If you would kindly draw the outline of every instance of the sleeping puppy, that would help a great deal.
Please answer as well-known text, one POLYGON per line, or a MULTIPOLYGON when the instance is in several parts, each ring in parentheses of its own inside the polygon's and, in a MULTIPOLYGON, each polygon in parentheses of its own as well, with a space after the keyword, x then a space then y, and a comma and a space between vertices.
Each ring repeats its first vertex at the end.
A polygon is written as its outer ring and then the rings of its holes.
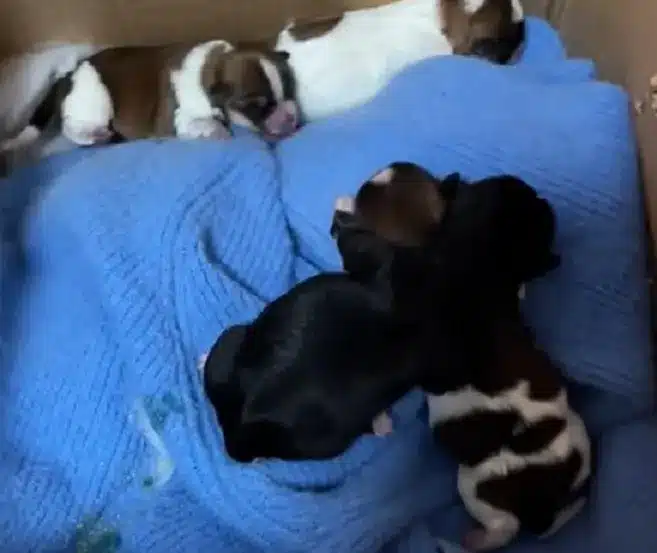
MULTIPOLYGON (((442 221, 418 227, 417 220, 431 220, 432 207, 405 220, 403 213, 391 202, 410 186, 388 168, 365 184, 352 204, 342 199, 339 205, 352 208, 351 226, 362 225, 392 240, 410 235, 436 262, 426 267, 433 272, 428 287, 422 289, 422 280, 393 288, 394 302, 404 305, 409 297, 418 321, 417 362, 424 366, 421 385, 428 395, 429 421, 436 437, 456 458, 460 465, 458 477, 459 492, 469 512, 483 526, 466 535, 465 546, 472 550, 486 550, 504 546, 522 529, 540 536, 551 534, 568 521, 584 506, 591 467, 589 438, 580 417, 568 407, 566 391, 556 366, 537 346, 522 317, 517 296, 519 286, 554 269, 559 259, 551 250, 555 224, 551 207, 523 182, 510 177, 498 177, 471 184, 456 183, 457 176, 450 177, 449 195, 443 195, 442 221)), ((427 194, 425 205, 431 206, 440 194, 441 182, 434 178, 434 187, 416 183, 404 200, 422 210, 416 194, 427 194)), ((350 250, 341 249, 346 265, 352 262, 350 250)), ((375 266, 377 253, 370 254, 370 264, 375 266)))
POLYGON ((414 63, 431 57, 455 54, 480 56, 496 63, 508 63, 524 42, 525 26, 523 10, 519 0, 399 0, 382 6, 346 12, 343 16, 308 24, 290 23, 278 36, 276 48, 290 53, 290 63, 298 83, 298 96, 304 118, 311 121, 337 114, 364 103, 372 98, 400 71, 414 63))
MULTIPOLYGON (((328 459, 344 453, 360 435, 372 433, 372 420, 411 389, 413 375, 402 359, 405 349, 392 315, 388 286, 373 275, 357 281, 344 274, 321 274, 304 281, 266 307, 253 322, 229 328, 220 336, 203 363, 205 393, 213 406, 222 430, 226 452, 235 461, 246 463, 261 459, 302 460, 328 459)), ((389 419, 381 418, 382 425, 374 425, 376 434, 388 432, 389 419)))
POLYGON ((40 131, 51 125, 60 126, 64 136, 77 145, 89 145, 106 142, 156 137, 177 136, 185 138, 227 138, 231 124, 241 125, 263 133, 268 138, 283 138, 297 129, 299 117, 295 96, 295 83, 285 52, 236 49, 226 41, 214 40, 191 46, 182 45, 109 48, 96 53, 83 61, 70 73, 56 82, 36 110, 28 128, 40 131))

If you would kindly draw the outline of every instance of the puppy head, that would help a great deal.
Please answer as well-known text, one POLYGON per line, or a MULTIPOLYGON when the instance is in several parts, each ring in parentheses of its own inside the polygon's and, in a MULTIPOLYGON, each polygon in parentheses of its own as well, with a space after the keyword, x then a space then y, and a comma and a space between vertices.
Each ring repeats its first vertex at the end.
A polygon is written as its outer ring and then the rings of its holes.
POLYGON ((232 50, 228 51, 216 47, 207 57, 202 72, 202 83, 213 105, 222 108, 232 122, 256 129, 271 138, 284 138, 297 130, 300 122, 300 114, 295 95, 295 84, 292 71, 288 63, 289 53, 282 51, 232 50))
POLYGON ((336 240, 345 270, 353 276, 371 278, 382 272, 388 272, 394 257, 398 258, 397 269, 403 264, 399 257, 404 257, 406 262, 410 261, 415 248, 426 245, 445 212, 446 207, 456 193, 461 180, 458 174, 453 174, 442 180, 438 179, 420 167, 411 163, 396 162, 381 170, 361 186, 355 198, 341 197, 336 202, 331 233, 336 240))
POLYGON ((522 46, 525 38, 525 26, 523 10, 519 0, 443 0, 440 4, 443 31, 453 47, 455 54, 476 56, 501 64, 509 63, 522 46))
POLYGON ((412 388, 411 377, 400 362, 394 363, 393 340, 387 340, 390 320, 385 313, 385 301, 343 275, 324 275, 302 283, 268 306, 252 324, 231 328, 222 334, 209 354, 204 367, 205 391, 214 407, 222 431, 227 454, 240 463, 265 458, 287 460, 329 459, 346 451, 359 436, 372 432, 372 420, 412 388))
POLYGON ((535 190, 520 179, 510 176, 499 176, 481 180, 460 188, 452 201, 435 237, 434 245, 456 270, 477 271, 497 281, 512 285, 516 290, 523 283, 542 276, 559 265, 559 257, 552 251, 556 227, 555 215, 549 203, 538 196, 535 190))

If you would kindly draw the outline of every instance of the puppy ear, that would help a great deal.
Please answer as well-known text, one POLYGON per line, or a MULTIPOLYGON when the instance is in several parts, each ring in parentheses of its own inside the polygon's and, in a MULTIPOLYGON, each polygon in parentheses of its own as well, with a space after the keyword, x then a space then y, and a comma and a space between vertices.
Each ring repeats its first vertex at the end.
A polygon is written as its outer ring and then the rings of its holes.
POLYGON ((374 280, 383 272, 387 271, 391 265, 393 253, 391 245, 371 231, 353 228, 341 230, 337 235, 337 246, 342 259, 344 270, 350 275, 360 281, 365 282, 374 280))
POLYGON ((459 188, 464 182, 464 180, 458 172, 455 172, 450 174, 438 181, 438 189, 439 193, 445 201, 451 201, 456 194, 459 188))

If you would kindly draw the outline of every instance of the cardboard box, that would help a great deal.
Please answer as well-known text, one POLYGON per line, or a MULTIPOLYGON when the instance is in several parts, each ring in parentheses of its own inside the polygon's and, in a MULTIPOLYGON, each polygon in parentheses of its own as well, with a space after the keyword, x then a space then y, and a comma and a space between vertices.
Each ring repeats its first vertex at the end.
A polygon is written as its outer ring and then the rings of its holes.
MULTIPOLYGON (((99 44, 153 44, 190 40, 196 41, 219 36, 232 40, 261 40, 273 37, 283 24, 292 17, 303 21, 340 14, 345 10, 382 4, 389 0, 141 0, 0 0, 0 58, 29 50, 36 44, 52 42, 91 42, 99 44)), ((602 77, 626 86, 637 106, 637 128, 644 174, 646 208, 650 216, 653 239, 657 243, 657 99, 655 109, 651 108, 651 77, 657 73, 657 35, 653 28, 657 21, 657 2, 642 0, 523 0, 527 11, 547 18, 559 28, 572 55, 590 57, 597 61, 602 77)))

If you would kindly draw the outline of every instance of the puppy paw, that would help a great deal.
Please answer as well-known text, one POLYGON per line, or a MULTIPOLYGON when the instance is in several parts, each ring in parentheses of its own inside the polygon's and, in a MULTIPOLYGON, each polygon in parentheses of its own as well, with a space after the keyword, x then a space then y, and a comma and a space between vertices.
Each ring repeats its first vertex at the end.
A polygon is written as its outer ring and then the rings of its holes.
POLYGON ((393 425, 391 417, 385 412, 381 412, 373 421, 372 426, 373 433, 377 436, 382 437, 391 434, 393 431, 393 425))
POLYGON ((107 125, 69 120, 65 120, 62 129, 62 134, 68 139, 74 143, 81 146, 87 146, 95 144, 100 144, 109 142, 113 138, 113 133, 107 125))
POLYGON ((468 550, 473 552, 488 551, 500 548, 508 544, 518 532, 518 524, 514 517, 502 517, 491 521, 486 527, 481 527, 470 530, 465 536, 463 542, 463 546, 468 550))
POLYGON ((178 127, 177 134, 180 137, 190 139, 226 139, 230 138, 230 134, 228 130, 222 122, 213 117, 199 117, 179 121, 177 127, 178 127))

